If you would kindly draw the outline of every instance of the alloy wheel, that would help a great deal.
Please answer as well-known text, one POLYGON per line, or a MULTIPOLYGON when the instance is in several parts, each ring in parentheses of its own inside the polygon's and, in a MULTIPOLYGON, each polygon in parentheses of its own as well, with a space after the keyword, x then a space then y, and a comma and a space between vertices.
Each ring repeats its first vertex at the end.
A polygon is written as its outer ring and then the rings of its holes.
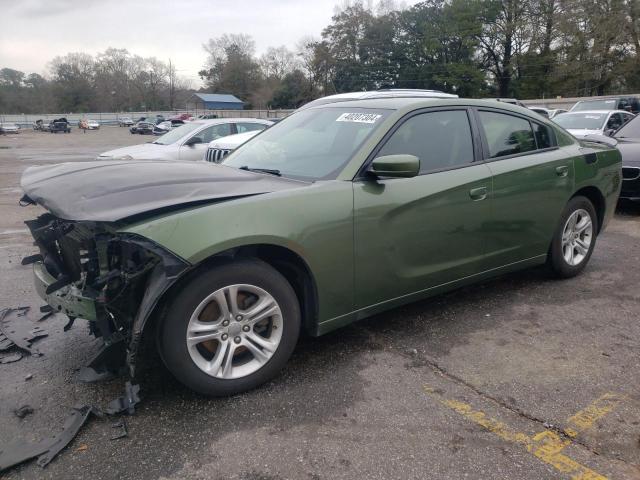
POLYGON ((280 307, 272 295, 263 289, 254 285, 244 284, 228 285, 217 290, 209 295, 200 303, 191 316, 187 328, 186 340, 189 353, 194 363, 206 374, 220 379, 236 379, 252 374, 266 364, 276 352, 282 336, 282 315, 280 307))
POLYGON ((588 254, 593 238, 593 223, 590 215, 585 209, 576 209, 568 218, 563 229, 562 240, 562 251, 564 259, 569 266, 576 266, 583 262, 588 254))

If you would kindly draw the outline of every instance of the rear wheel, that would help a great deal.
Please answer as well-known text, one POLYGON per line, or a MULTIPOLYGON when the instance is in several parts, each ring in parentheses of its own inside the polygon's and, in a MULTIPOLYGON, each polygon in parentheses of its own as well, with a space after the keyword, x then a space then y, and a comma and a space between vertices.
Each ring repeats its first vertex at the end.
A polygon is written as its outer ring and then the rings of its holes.
POLYGON ((213 268, 191 279, 175 296, 162 321, 159 340, 161 356, 168 368, 178 380, 190 388, 206 395, 219 396, 236 394, 256 387, 274 377, 287 362, 296 344, 300 328, 300 310, 298 300, 291 286, 281 274, 263 262, 255 260, 243 260, 213 268))
POLYGON ((563 213, 557 230, 551 244, 548 262, 553 272, 561 278, 568 278, 577 275, 586 267, 595 246, 598 229, 598 221, 595 209, 590 200, 582 196, 576 196, 569 201, 563 213))

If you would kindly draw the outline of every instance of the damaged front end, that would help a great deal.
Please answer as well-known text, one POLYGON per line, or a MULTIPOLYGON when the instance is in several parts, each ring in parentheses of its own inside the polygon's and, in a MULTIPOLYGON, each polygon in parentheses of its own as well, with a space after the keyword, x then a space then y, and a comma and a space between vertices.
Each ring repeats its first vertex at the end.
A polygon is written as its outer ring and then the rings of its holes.
POLYGON ((92 334, 103 339, 104 347, 80 377, 88 382, 121 371, 126 363, 132 376, 135 372, 135 357, 144 324, 162 295, 190 264, 149 240, 136 235, 118 232, 115 224, 99 222, 64 220, 48 213, 26 223, 40 252, 23 259, 23 264, 33 264, 37 292, 55 311, 67 315, 70 320, 65 329, 70 328, 76 318, 88 319, 92 334))

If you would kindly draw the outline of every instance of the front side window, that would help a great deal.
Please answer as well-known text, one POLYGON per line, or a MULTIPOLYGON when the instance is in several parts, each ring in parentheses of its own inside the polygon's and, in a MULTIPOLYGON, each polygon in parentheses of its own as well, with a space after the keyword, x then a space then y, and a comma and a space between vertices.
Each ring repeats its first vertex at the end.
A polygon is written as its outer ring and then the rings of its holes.
POLYGON ((533 132, 529 121, 512 115, 486 111, 480 111, 479 116, 485 135, 489 152, 489 158, 495 158, 510 155, 525 153, 536 149, 536 145, 533 132))
POLYGON ((454 110, 452 111, 440 111, 418 114, 405 121, 393 134, 378 153, 377 156, 404 154, 414 155, 420 159, 420 172, 423 173, 431 171, 452 168, 471 163, 474 159, 472 137, 468 116, 466 110, 454 110))
POLYGON ((225 123, 208 127, 203 130, 196 135, 201 138, 203 143, 208 143, 219 138, 227 136, 232 134, 232 123, 225 123))
POLYGON ((272 126, 239 148, 226 158, 222 164, 238 168, 275 170, 284 176, 309 180, 324 180, 335 179, 357 150, 374 131, 379 127, 392 110, 352 107, 320 106, 299 111, 272 126))
POLYGON ((615 137, 620 138, 640 138, 640 116, 632 117, 621 129, 616 132, 615 137))
POLYGON ((622 115, 618 113, 613 113, 610 117, 607 123, 606 128, 609 129, 616 130, 623 125, 622 115))
POLYGON ((267 128, 267 125, 262 124, 258 123, 237 123, 236 125, 237 129, 237 133, 242 133, 250 131, 254 131, 258 130, 259 131, 263 130, 267 128))
POLYGON ((175 143, 187 134, 194 131, 202 126, 200 123, 192 122, 183 125, 170 131, 163 135, 157 140, 153 142, 154 144, 167 145, 175 143))

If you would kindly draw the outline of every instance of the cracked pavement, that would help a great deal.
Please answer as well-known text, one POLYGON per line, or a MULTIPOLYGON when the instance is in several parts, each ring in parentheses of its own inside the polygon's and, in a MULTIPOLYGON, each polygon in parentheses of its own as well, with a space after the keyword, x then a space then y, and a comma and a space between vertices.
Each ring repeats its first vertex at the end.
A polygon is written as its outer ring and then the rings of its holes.
MULTIPOLYGON (((523 271, 382 314, 321 337, 302 339, 283 374, 262 388, 233 398, 211 400, 189 392, 170 376, 147 341, 140 379, 142 400, 134 416, 127 418, 128 437, 114 441, 113 419, 91 419, 71 444, 43 471, 33 461, 5 473, 2 478, 241 479, 245 480, 362 478, 443 479, 551 479, 571 477, 514 441, 506 440, 512 431, 531 438, 547 429, 567 443, 561 454, 608 479, 640 479, 640 208, 622 208, 597 243, 590 265, 580 277, 566 281, 551 280, 543 269, 523 271), (574 438, 567 436, 568 419, 608 392, 625 398, 574 438), (444 404, 472 407, 467 416, 444 404), (489 419, 499 426, 493 431, 481 425, 489 419), (425 385, 437 393, 429 396, 425 385)), ((17 438, 37 440, 60 429, 73 404, 103 405, 122 393, 123 379, 88 385, 75 382, 77 373, 100 345, 87 334, 86 323, 79 320, 67 334, 62 331, 66 318, 56 315, 38 324, 50 334, 35 344, 43 355, 0 366, 0 443, 17 438), (20 420, 12 411, 27 403, 35 412, 20 420)), ((20 259, 33 251, 22 220, 36 216, 36 209, 18 207, 20 172, 29 165, 93 159, 97 153, 117 146, 150 140, 115 127, 85 134, 56 135, 28 132, 12 137, 0 136, 0 307, 33 306, 32 321, 41 303, 33 289, 30 269, 20 266, 20 259)))

